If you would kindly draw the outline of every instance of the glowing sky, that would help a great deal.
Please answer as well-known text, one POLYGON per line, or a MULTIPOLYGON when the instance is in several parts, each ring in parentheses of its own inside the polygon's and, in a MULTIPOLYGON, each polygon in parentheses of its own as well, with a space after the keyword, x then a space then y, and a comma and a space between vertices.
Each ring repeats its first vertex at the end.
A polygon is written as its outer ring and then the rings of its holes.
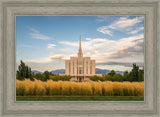
POLYGON ((17 65, 18 65, 20 60, 22 60, 34 70, 43 71, 47 70, 64 69, 65 67, 65 59, 69 59, 70 56, 77 56, 78 48, 79 34, 82 38, 82 51, 84 56, 90 56, 91 58, 96 60, 96 68, 112 70, 112 69, 120 71, 130 70, 133 63, 137 63, 139 66, 143 66, 144 62, 144 51, 143 47, 144 39, 144 18, 141 16, 16 16, 16 29, 17 65))

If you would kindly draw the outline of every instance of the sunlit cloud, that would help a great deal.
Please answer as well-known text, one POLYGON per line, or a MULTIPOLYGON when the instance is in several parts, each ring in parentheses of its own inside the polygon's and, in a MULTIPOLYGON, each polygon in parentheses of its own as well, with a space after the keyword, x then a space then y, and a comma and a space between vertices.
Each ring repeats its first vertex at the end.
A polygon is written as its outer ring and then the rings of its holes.
POLYGON ((55 44, 48 44, 48 49, 50 49, 56 46, 55 44))
MULTIPOLYGON (((82 40, 82 47, 83 55, 86 56, 90 56, 91 58, 96 60, 96 66, 109 65, 117 65, 129 67, 134 63, 136 63, 141 66, 143 66, 144 57, 143 52, 144 35, 142 34, 138 34, 140 35, 137 35, 125 38, 122 38, 118 40, 111 40, 103 38, 89 38, 82 40)), ((48 64, 56 65, 58 61, 60 65, 64 67, 65 66, 61 63, 64 63, 66 59, 68 59, 72 56, 77 56, 78 48, 79 45, 78 42, 60 41, 62 42, 59 42, 63 48, 62 49, 54 48, 54 52, 53 55, 47 58, 45 58, 41 60, 25 60, 26 63, 31 65, 34 69, 36 67, 32 66, 37 64, 41 65, 48 64), (75 51, 73 51, 73 48, 75 48, 75 51), (70 53, 66 53, 69 52, 70 50, 70 53), (68 46, 63 46, 66 45, 68 46)), ((48 47, 51 48, 57 46, 53 44, 48 44, 48 47)))
POLYGON ((132 27, 137 24, 143 21, 145 19, 142 17, 137 17, 130 19, 132 18, 126 17, 120 17, 119 20, 115 21, 109 25, 105 26, 102 26, 97 29, 97 31, 102 32, 100 33, 106 34, 112 36, 113 36, 113 30, 126 31, 128 31, 135 34, 140 31, 141 30, 142 30, 144 29, 140 29, 139 31, 137 29, 137 32, 131 32, 131 27, 132 27))
MULTIPOLYGON (((50 71, 53 70, 59 69, 63 69, 65 68, 64 64, 65 66, 65 59, 67 59, 65 55, 61 54, 56 54, 58 55, 54 55, 40 60, 23 60, 23 62, 26 62, 24 63, 32 68, 32 70, 37 70, 43 72, 46 70, 50 71)), ((17 63, 17 67, 20 63, 20 62, 19 60, 17 63)))
POLYGON ((113 33, 108 27, 104 26, 99 28, 96 30, 104 34, 106 34, 110 36, 113 36, 113 33))
POLYGON ((140 27, 136 28, 136 29, 129 32, 127 33, 131 34, 135 34, 139 32, 144 30, 144 27, 140 27))
MULTIPOLYGON (((129 63, 139 62, 143 62, 143 51, 144 35, 142 34, 140 34, 138 35, 125 38, 122 38, 117 41, 115 40, 103 39, 99 38, 91 39, 90 37, 89 41, 87 38, 86 41, 82 41, 82 49, 84 56, 90 56, 97 61, 95 62, 97 63, 101 63, 101 64, 109 62, 114 60, 114 63, 119 63, 124 62, 125 59, 126 61, 126 62, 130 61, 129 63)), ((72 47, 77 45, 78 48, 78 42, 77 44, 74 42, 70 42, 69 46, 67 42, 66 43, 62 43, 68 45, 68 48, 72 48, 72 47)))

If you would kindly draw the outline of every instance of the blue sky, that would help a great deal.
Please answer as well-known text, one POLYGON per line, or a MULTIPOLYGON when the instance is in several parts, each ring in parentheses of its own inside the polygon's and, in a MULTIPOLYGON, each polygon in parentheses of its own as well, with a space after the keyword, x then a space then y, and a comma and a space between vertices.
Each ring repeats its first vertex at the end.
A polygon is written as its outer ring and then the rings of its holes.
POLYGON ((46 70, 65 69, 65 59, 69 59, 70 56, 77 56, 78 48, 79 34, 82 38, 82 49, 84 56, 90 56, 91 58, 96 60, 96 68, 107 69, 111 70, 112 69, 121 71, 130 70, 131 68, 131 64, 136 63, 142 67, 144 62, 143 57, 143 52, 144 30, 144 18, 141 16, 16 16, 16 36, 17 58, 17 64, 19 64, 19 61, 22 60, 34 70, 44 71, 46 70))

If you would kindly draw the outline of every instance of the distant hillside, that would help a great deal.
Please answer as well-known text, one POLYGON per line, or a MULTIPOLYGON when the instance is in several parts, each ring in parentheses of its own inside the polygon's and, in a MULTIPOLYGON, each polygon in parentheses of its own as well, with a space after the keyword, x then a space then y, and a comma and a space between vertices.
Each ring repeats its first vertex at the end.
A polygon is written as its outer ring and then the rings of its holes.
POLYGON ((124 72, 122 71, 116 71, 117 75, 119 72, 119 74, 124 75, 124 72))
MULTIPOLYGON (((105 75, 111 72, 109 71, 111 70, 102 69, 96 68, 96 74, 100 74, 105 75)), ((56 69, 58 70, 53 70, 51 71, 52 73, 57 75, 60 74, 65 74, 65 69, 56 69)), ((115 72, 120 74, 123 75, 125 73, 122 71, 115 71, 115 72)), ((42 73, 42 72, 35 70, 31 71, 35 73, 35 74, 38 73, 42 73)))
POLYGON ((32 72, 36 74, 39 73, 44 73, 36 70, 32 70, 32 72))
POLYGON ((65 69, 56 69, 58 70, 54 70, 50 71, 53 73, 51 74, 57 74, 55 75, 61 74, 65 74, 65 69))
MULTIPOLYGON (((100 74, 105 75, 109 73, 110 73, 111 70, 102 69, 96 68, 96 74, 100 74)), ((120 74, 123 75, 125 73, 122 71, 115 71, 115 72, 120 74)))
POLYGON ((111 70, 102 69, 96 68, 96 74, 100 74, 105 75, 111 72, 109 71, 111 70))

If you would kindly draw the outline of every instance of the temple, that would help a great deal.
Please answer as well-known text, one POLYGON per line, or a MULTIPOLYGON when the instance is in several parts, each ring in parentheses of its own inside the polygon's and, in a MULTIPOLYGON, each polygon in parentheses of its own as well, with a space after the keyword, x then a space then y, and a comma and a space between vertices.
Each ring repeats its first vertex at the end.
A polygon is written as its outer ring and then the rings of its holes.
POLYGON ((83 55, 81 47, 81 36, 80 34, 79 45, 78 57, 70 57, 70 60, 65 60, 65 74, 59 74, 62 75, 67 75, 71 76, 71 81, 75 81, 80 82, 85 81, 89 81, 91 76, 97 75, 98 76, 103 76, 100 74, 95 74, 95 60, 91 60, 91 58, 89 57, 83 57, 83 55))

